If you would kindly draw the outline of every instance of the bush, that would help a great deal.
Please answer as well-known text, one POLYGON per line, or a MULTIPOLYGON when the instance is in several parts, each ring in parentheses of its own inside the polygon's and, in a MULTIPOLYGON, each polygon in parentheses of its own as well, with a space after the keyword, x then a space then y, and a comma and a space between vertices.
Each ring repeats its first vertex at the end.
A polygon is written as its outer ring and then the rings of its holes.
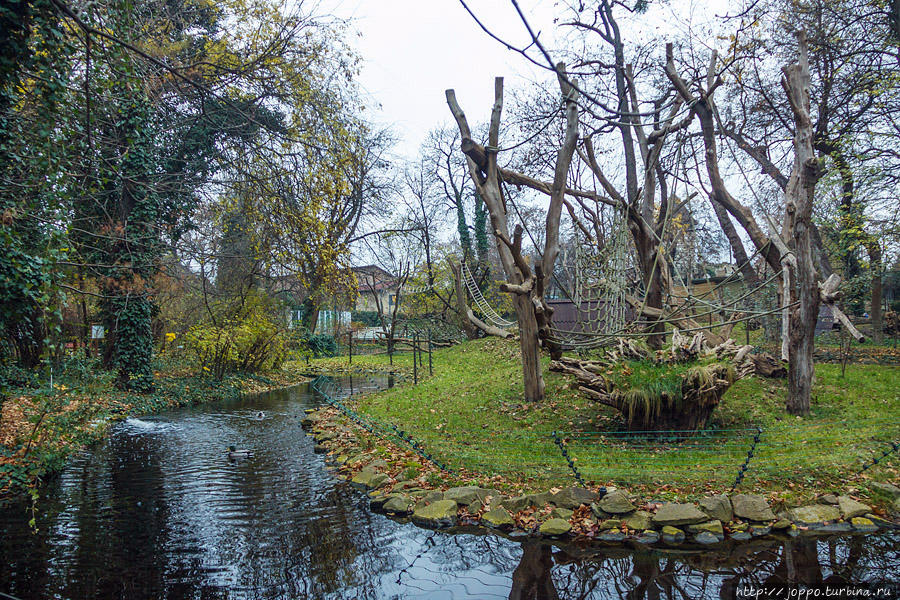
POLYGON ((282 326, 273 320, 263 303, 255 303, 244 311, 242 316, 222 321, 220 325, 202 324, 191 327, 184 338, 185 350, 195 355, 203 369, 220 380, 226 373, 239 372, 254 373, 279 368, 286 358, 287 346, 282 326))
POLYGON ((301 354, 312 358, 333 357, 338 355, 338 345, 334 335, 320 334, 310 335, 308 330, 304 328, 292 330, 291 341, 291 346, 301 354))

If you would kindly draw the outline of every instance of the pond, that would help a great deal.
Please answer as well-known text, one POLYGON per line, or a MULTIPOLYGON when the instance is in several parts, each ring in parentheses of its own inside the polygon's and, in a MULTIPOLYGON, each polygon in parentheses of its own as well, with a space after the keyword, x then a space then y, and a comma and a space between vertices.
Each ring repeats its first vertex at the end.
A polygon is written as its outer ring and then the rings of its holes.
MULTIPOLYGON (((800 538, 788 543, 762 541, 713 552, 648 551, 614 547, 558 547, 526 539, 509 539, 480 531, 432 532, 370 512, 365 494, 334 477, 298 424, 305 408, 318 404, 305 385, 229 402, 219 402, 116 423, 106 441, 73 457, 63 472, 46 486, 35 512, 37 533, 29 527, 30 504, 12 503, 0 509, 0 598, 195 599, 352 598, 552 598, 739 598, 757 589, 790 586, 878 590, 897 581, 900 566, 900 538, 896 534, 825 539, 800 538), (233 444, 253 451, 252 458, 230 461, 224 449, 233 444)), ((354 388, 386 385, 386 381, 354 378, 354 388)), ((879 597, 890 598, 899 590, 895 586, 879 597)))

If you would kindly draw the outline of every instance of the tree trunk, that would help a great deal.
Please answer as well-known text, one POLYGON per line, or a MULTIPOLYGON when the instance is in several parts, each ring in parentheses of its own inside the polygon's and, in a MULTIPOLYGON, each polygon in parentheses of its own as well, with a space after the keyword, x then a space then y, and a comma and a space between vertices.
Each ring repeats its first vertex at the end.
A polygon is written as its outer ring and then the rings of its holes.
POLYGON ((552 560, 552 546, 536 542, 530 542, 522 544, 522 556, 518 565, 512 575, 512 584, 509 596, 509 600, 558 600, 559 596, 555 588, 551 574, 552 560))
POLYGON ((882 254, 881 247, 877 239, 869 239, 866 244, 866 248, 869 255, 871 275, 871 302, 870 311, 872 330, 872 339, 875 344, 881 344, 883 341, 882 278, 882 254))
POLYGON ((513 301, 517 315, 523 375, 525 401, 541 401, 544 397, 544 391, 545 387, 541 367, 540 341, 538 335, 538 326, 534 313, 534 309, 528 296, 524 295, 515 295, 513 301))
POLYGON ((714 196, 710 196, 710 201, 720 225, 731 246, 735 261, 738 265, 744 281, 748 288, 755 289, 760 286, 760 280, 755 270, 750 262, 742 241, 724 206, 715 200, 714 196))
POLYGON ((787 409, 790 414, 805 415, 809 413, 814 371, 813 358, 816 325, 820 303, 819 281, 813 258, 813 243, 811 225, 814 189, 822 173, 812 147, 813 130, 810 114, 810 79, 805 31, 799 34, 799 62, 784 68, 782 82, 794 115, 795 130, 793 143, 794 157, 793 169, 786 188, 785 234, 790 233, 790 243, 796 259, 791 266, 795 271, 793 280, 785 292, 795 305, 790 312, 789 335, 789 367, 787 409))
MULTIPOLYGON (((522 252, 522 225, 517 225, 512 239, 509 234, 506 200, 502 186, 506 177, 498 166, 499 132, 503 101, 503 78, 495 78, 495 97, 491 116, 487 146, 483 147, 474 141, 465 115, 458 103, 453 90, 446 90, 447 102, 460 130, 462 151, 466 155, 470 178, 488 210, 506 282, 500 285, 501 290, 512 295, 519 327, 524 389, 526 400, 538 402, 544 399, 544 385, 541 371, 540 346, 544 343, 554 357, 561 355, 560 347, 554 342, 551 328, 552 310, 544 299, 545 280, 552 275, 555 261, 559 251, 559 226, 568 173, 578 138, 577 90, 571 87, 563 75, 559 75, 558 80, 565 105, 566 127, 564 142, 558 150, 553 182, 550 186, 534 180, 537 185, 525 184, 551 196, 546 218, 546 236, 542 260, 531 265, 522 252)), ((565 65, 561 63, 557 65, 558 74, 564 73, 565 65)))
POLYGON ((458 321, 466 336, 470 340, 476 339, 477 335, 476 328, 468 317, 468 308, 466 300, 466 292, 462 280, 461 267, 452 260, 447 260, 454 277, 455 299, 455 307, 457 314, 458 321))
POLYGON ((317 325, 318 317, 320 310, 319 304, 310 297, 309 297, 302 302, 305 309, 303 315, 302 325, 309 331, 310 335, 314 335, 317 325))
POLYGON ((805 415, 809 413, 814 371, 813 358, 815 338, 815 328, 818 317, 820 301, 816 271, 813 264, 808 226, 803 223, 794 223, 794 250, 797 256, 796 271, 789 292, 792 304, 799 301, 799 305, 790 309, 788 359, 789 364, 788 377, 788 396, 786 408, 789 413, 797 415, 805 415))

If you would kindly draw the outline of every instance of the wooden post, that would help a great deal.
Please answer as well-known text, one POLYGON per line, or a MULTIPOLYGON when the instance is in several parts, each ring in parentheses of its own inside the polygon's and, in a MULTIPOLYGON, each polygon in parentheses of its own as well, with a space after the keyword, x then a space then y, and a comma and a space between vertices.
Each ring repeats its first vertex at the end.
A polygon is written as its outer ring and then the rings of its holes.
POLYGON ((428 331, 428 347, 429 369, 429 375, 433 375, 432 349, 432 333, 430 329, 428 331))
POLYGON ((414 378, 414 385, 417 384, 417 370, 416 351, 418 344, 418 336, 417 333, 414 337, 413 348, 413 356, 414 378))
POLYGON ((348 337, 349 359, 349 365, 352 365, 352 359, 353 355, 352 350, 352 331, 348 331, 348 337))

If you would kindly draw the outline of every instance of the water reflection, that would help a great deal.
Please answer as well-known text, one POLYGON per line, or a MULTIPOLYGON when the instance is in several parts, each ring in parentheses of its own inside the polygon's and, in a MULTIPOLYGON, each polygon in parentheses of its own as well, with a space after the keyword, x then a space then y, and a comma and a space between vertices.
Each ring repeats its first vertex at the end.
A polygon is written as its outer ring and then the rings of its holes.
MULTIPOLYGON (((719 552, 678 553, 616 548, 559 548, 535 541, 511 540, 477 531, 432 533, 369 512, 365 496, 334 478, 298 424, 304 408, 313 402, 304 387, 228 403, 218 403, 122 422, 105 443, 74 458, 64 472, 48 486, 35 516, 40 531, 35 535, 27 528, 28 506, 14 503, 0 512, 0 591, 21 598, 233 599, 316 598, 550 598, 733 598, 746 586, 871 584, 895 578, 900 559, 896 536, 756 543, 719 552), (229 462, 224 449, 232 443, 253 451, 251 459, 229 462)), ((364 377, 353 379, 354 390, 387 383, 364 377)))

